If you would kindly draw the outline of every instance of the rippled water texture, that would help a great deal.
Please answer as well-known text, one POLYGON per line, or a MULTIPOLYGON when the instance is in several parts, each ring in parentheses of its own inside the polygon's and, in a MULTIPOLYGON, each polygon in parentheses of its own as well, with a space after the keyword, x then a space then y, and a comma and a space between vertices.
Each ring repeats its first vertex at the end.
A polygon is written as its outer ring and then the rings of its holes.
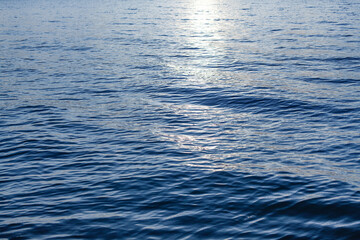
POLYGON ((360 239, 360 2, 356 0, 263 0, 134 0, 130 1, 102 0, 0 0, 0 239, 192 239, 360 239))

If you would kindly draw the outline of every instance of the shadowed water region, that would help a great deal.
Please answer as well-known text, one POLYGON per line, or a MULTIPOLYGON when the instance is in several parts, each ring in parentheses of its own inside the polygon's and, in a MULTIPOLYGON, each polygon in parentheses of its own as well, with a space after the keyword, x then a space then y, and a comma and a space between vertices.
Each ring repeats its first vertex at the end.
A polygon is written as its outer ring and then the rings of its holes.
POLYGON ((0 239, 7 239, 351 239, 360 239, 360 4, 357 0, 263 0, 75 0, 0 0, 0 239))

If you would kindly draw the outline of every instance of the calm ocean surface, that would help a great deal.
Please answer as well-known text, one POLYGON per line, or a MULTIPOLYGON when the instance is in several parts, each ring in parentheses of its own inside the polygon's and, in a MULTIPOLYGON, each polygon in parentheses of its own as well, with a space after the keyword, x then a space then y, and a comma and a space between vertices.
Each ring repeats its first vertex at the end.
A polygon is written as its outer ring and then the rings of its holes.
POLYGON ((360 1, 354 0, 134 0, 0 0, 0 239, 284 239, 360 239, 360 1))

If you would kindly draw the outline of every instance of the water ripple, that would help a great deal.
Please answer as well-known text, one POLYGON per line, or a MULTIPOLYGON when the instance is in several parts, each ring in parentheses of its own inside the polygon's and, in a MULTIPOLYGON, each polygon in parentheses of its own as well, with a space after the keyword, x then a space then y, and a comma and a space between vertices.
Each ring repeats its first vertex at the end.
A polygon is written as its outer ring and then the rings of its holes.
POLYGON ((359 117, 359 21, 360 5, 355 1, 310 0, 294 6, 293 2, 215 0, 203 1, 117 1, 53 1, 35 0, 30 2, 3 0, 0 4, 2 20, 0 26, 0 238, 7 239, 295 239, 360 239, 360 179, 359 158, 360 154, 359 117))

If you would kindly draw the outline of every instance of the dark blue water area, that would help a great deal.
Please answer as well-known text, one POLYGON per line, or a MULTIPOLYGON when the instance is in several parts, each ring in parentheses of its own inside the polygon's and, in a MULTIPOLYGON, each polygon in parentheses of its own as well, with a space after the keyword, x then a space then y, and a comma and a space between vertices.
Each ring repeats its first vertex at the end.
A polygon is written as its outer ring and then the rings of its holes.
POLYGON ((246 0, 61 0, 0 0, 0 239, 310 239, 360 239, 360 3, 355 0, 262 1, 246 0))

